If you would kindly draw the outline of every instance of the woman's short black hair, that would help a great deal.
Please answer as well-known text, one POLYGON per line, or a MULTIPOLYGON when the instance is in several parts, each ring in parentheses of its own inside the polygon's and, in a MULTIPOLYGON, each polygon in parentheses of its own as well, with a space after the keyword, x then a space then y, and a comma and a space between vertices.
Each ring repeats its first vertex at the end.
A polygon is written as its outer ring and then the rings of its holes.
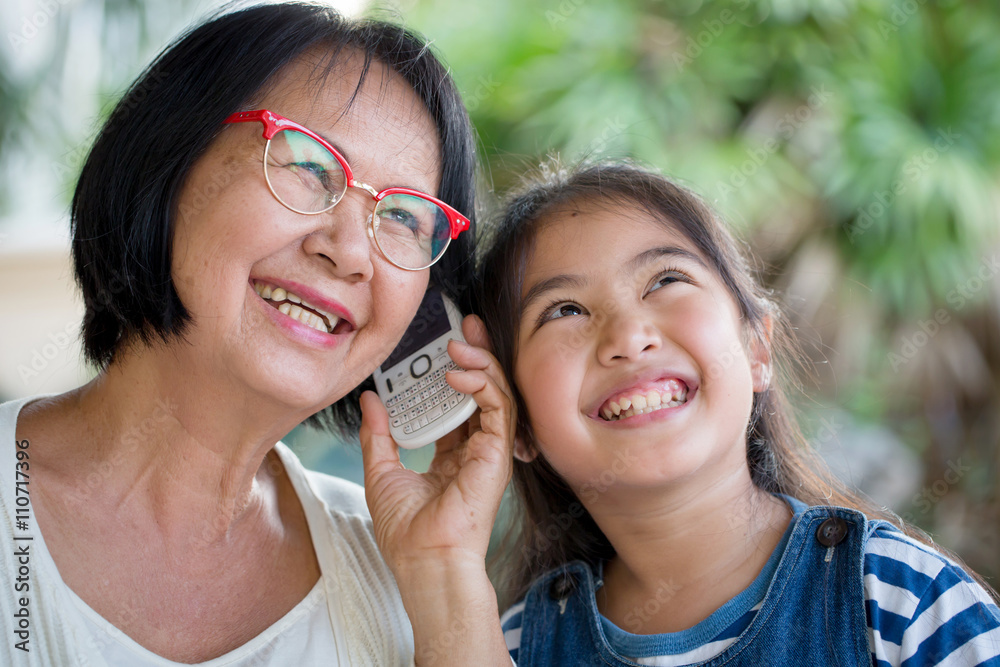
MULTIPOLYGON (((82 332, 85 357, 103 370, 125 345, 163 340, 182 334, 189 317, 171 281, 171 240, 179 193, 190 170, 209 145, 231 113, 253 107, 278 72, 309 50, 327 49, 326 75, 336 70, 342 50, 364 56, 362 80, 373 62, 387 66, 412 86, 436 124, 441 143, 442 169, 438 197, 471 217, 474 209, 475 140, 469 119, 454 81, 423 39, 400 26, 376 20, 348 20, 328 6, 304 3, 262 4, 221 13, 183 35, 156 58, 117 104, 101 131, 83 167, 72 202, 73 260, 86 309, 82 332)), ((464 286, 471 284, 473 235, 473 229, 456 239, 446 255, 432 269, 431 279, 467 307, 464 286)), ((358 394, 370 381, 309 421, 350 434, 359 421, 358 394)))

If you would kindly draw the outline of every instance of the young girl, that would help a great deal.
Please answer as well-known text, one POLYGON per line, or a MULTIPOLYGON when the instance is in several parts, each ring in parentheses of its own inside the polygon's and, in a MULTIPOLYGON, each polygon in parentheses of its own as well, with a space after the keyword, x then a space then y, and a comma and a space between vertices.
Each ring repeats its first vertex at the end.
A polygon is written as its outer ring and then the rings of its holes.
POLYGON ((812 458, 795 426, 778 380, 787 357, 786 327, 725 228, 697 197, 660 176, 626 165, 601 165, 550 177, 511 201, 482 263, 482 314, 497 360, 512 384, 517 410, 514 481, 520 528, 506 553, 506 585, 500 588, 501 608, 514 599, 501 620, 508 651, 518 665, 1000 665, 1000 611, 982 583, 912 529, 833 482, 812 458))

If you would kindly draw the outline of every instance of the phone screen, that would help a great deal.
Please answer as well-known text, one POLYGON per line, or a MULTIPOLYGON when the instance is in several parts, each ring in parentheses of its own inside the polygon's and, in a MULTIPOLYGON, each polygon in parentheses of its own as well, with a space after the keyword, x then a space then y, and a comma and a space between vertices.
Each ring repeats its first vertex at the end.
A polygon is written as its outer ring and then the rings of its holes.
POLYGON ((436 339, 450 331, 450 322, 440 293, 436 289, 430 288, 425 294, 422 302, 412 322, 398 345, 381 367, 382 372, 387 372, 393 366, 418 350, 429 341, 436 339))

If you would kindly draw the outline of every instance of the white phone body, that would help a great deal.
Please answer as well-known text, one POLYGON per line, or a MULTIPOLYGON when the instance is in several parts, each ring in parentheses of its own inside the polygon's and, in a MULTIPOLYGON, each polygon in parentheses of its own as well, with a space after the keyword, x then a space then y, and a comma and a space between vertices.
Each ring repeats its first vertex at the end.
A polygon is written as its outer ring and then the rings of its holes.
POLYGON ((445 295, 434 287, 429 287, 418 311, 399 344, 391 355, 374 373, 377 392, 389 413, 390 433, 400 447, 411 449, 427 445, 461 425, 473 414, 477 406, 471 395, 457 393, 445 380, 445 371, 457 367, 447 354, 447 344, 450 339, 464 340, 461 330, 462 315, 455 304, 445 295))

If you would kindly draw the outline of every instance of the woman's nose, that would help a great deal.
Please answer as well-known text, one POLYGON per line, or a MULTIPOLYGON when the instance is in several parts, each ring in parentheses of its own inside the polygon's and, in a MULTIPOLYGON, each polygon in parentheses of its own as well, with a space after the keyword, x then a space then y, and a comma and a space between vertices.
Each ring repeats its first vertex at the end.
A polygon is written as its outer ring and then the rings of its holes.
POLYGON ((371 279, 374 271, 373 253, 377 251, 368 233, 368 217, 373 209, 371 197, 365 192, 350 187, 339 203, 329 211, 316 215, 316 230, 304 241, 304 248, 307 252, 321 256, 328 260, 336 277, 363 282, 371 279))
POLYGON ((662 344, 662 338, 659 331, 649 320, 638 313, 628 312, 621 312, 614 314, 606 315, 600 329, 597 351, 598 359, 602 364, 610 365, 624 361, 635 361, 641 359, 643 355, 660 348, 662 344))

